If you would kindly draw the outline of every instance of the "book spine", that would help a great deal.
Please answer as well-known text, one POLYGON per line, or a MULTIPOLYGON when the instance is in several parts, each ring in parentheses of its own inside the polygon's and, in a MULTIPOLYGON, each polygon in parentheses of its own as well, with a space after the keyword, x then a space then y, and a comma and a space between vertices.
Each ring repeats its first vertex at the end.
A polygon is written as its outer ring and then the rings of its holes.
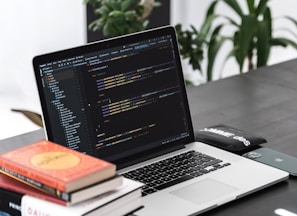
POLYGON ((6 215, 21 216, 21 202, 23 195, 18 193, 14 192, 4 189, 0 188, 0 215, 6 215))
POLYGON ((52 179, 48 176, 46 176, 40 172, 33 171, 25 169, 22 167, 13 163, 12 161, 8 160, 6 160, 2 158, 0 161, 0 168, 2 169, 6 169, 13 172, 17 173, 21 175, 29 178, 38 182, 42 183, 51 187, 56 188, 61 191, 65 191, 66 189, 65 185, 61 182, 56 179, 52 179))
POLYGON ((22 206, 21 211, 22 216, 59 216, 63 215, 72 216, 81 216, 81 215, 77 209, 71 210, 70 208, 63 206, 34 197, 30 196, 26 196, 22 199, 21 206, 22 206))
POLYGON ((35 180, 22 175, 5 168, 1 167, 0 168, 0 172, 28 185, 47 193, 48 194, 67 202, 69 202, 71 201, 71 197, 70 193, 64 192, 52 187, 48 185, 43 184, 35 180))

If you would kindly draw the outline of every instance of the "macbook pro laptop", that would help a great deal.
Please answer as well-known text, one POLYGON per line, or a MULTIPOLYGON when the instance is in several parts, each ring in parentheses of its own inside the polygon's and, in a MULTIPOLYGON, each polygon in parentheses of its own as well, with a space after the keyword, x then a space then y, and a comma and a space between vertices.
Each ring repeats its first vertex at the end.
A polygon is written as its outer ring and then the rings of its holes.
POLYGON ((195 141, 178 48, 176 35, 173 27, 168 26, 133 34, 100 41, 69 49, 41 55, 34 58, 33 62, 43 114, 43 118, 47 139, 68 147, 115 163, 118 168, 118 172, 129 178, 144 182, 146 185, 143 189, 143 201, 144 207, 134 215, 193 215, 201 213, 281 181, 288 179, 288 173, 234 154, 195 141))

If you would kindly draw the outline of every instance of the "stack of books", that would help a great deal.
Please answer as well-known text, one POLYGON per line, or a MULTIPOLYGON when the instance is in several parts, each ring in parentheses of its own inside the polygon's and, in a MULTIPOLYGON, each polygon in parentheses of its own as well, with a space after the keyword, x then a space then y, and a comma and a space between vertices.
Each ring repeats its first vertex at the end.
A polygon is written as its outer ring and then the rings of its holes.
POLYGON ((15 215, 30 216, 34 215, 51 216, 61 216, 64 212, 66 216, 96 215, 124 215, 134 211, 142 207, 141 192, 142 183, 130 180, 116 173, 116 166, 108 162, 42 139, 41 141, 28 145, 0 155, 0 197, 0 215, 15 215))

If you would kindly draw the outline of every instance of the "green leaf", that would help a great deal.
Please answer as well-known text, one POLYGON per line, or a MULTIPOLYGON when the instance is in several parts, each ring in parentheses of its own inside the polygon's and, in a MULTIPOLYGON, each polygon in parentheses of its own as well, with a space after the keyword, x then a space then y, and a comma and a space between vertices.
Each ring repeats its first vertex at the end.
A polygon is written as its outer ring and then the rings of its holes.
POLYGON ((257 27, 257 41, 256 45, 257 53, 257 67, 259 67, 267 65, 267 63, 270 53, 271 46, 270 42, 272 37, 272 32, 271 13, 269 8, 268 7, 264 14, 263 20, 258 22, 257 27))
POLYGON ((136 4, 137 6, 140 2, 140 0, 125 0, 121 2, 121 11, 125 11, 130 10, 136 7, 136 4))
POLYGON ((267 2, 270 0, 260 0, 257 8, 256 9, 256 16, 259 16, 260 14, 264 14, 266 9, 267 9, 267 2))
POLYGON ((113 1, 103 1, 101 4, 102 7, 103 5, 107 7, 108 8, 110 9, 108 10, 112 10, 111 11, 116 9, 113 1))
POLYGON ((257 67, 265 66, 267 63, 268 58, 270 53, 270 41, 271 35, 269 35, 269 26, 268 21, 265 20, 258 23, 257 42, 257 67))
POLYGON ((220 36, 220 32, 221 30, 224 26, 224 24, 221 24, 214 29, 210 38, 210 40, 208 46, 207 54, 208 58, 207 66, 206 77, 207 81, 211 81, 213 78, 212 76, 213 72, 213 68, 216 57, 220 49, 224 43, 227 39, 228 38, 220 36))
POLYGON ((175 27, 176 33, 179 34, 181 32, 182 28, 182 24, 178 23, 180 24, 176 24, 175 27))
POLYGON ((255 0, 246 0, 248 7, 250 15, 251 14, 255 14, 255 0))
POLYGON ((102 31, 104 36, 113 36, 112 32, 111 27, 112 26, 110 21, 107 21, 103 27, 102 31))
POLYGON ((236 27, 240 27, 240 24, 239 24, 234 20, 227 16, 221 15, 220 17, 224 18, 225 19, 231 24, 236 27))
MULTIPOLYGON (((200 33, 199 34, 198 39, 203 40, 205 40, 210 30, 211 26, 211 25, 213 21, 217 16, 218 15, 212 15, 208 17, 207 18, 202 25, 200 29, 200 33)), ((198 32, 197 30, 196 34, 198 32)))
POLYGON ((297 49, 297 43, 292 40, 285 38, 279 37, 277 38, 273 38, 271 42, 271 44, 275 46, 278 45, 285 47, 287 46, 291 46, 296 49, 297 49))
POLYGON ((294 26, 296 28, 292 28, 290 25, 286 25, 287 28, 283 27, 279 27, 274 29, 274 31, 285 31, 295 38, 296 40, 297 38, 296 30, 297 28, 297 21, 293 18, 289 16, 281 16, 283 17, 278 17, 279 19, 283 19, 284 22, 287 21, 291 22, 294 26))
POLYGON ((239 5, 236 0, 223 0, 226 4, 230 6, 231 10, 232 9, 241 17, 244 15, 240 6, 239 5))
POLYGON ((287 45, 288 44, 283 41, 284 40, 279 40, 279 38, 272 38, 270 41, 271 46, 279 46, 286 47, 287 45))
POLYGON ((206 14, 206 18, 205 19, 210 16, 214 14, 215 9, 218 2, 218 0, 213 1, 212 3, 209 7, 206 14))
POLYGON ((109 0, 111 1, 104 1, 105 4, 114 10, 121 10, 121 1, 113 0, 109 0))
POLYGON ((268 34, 271 39, 272 35, 272 20, 270 7, 269 9, 268 7, 264 14, 264 21, 268 22, 267 23, 268 30, 268 34))
POLYGON ((208 48, 208 56, 207 73, 207 81, 211 81, 213 78, 212 76, 213 72, 213 68, 216 57, 220 49, 224 43, 227 39, 228 38, 222 37, 216 37, 216 39, 211 42, 208 48))
POLYGON ((121 11, 116 11, 118 10, 114 11, 113 11, 109 13, 110 18, 111 17, 115 17, 116 18, 122 16, 123 16, 123 12, 121 11))
POLYGON ((295 26, 296 28, 297 26, 297 21, 293 18, 289 16, 284 16, 284 18, 292 22, 295 26))
POLYGON ((198 70, 202 75, 203 73, 201 69, 201 62, 204 58, 203 54, 204 52, 203 48, 205 44, 206 46, 206 41, 199 38, 200 34, 194 26, 193 27, 192 25, 190 30, 182 30, 181 25, 179 24, 175 26, 179 45, 180 52, 183 59, 189 59, 189 62, 194 70, 198 70))
MULTIPOLYGON (((297 29, 297 21, 293 18, 289 16, 284 16, 285 19, 293 23, 297 29)), ((292 30, 288 28, 284 28, 284 30, 285 30, 290 33, 290 34, 296 38, 297 38, 297 37, 296 33, 292 31, 292 30)), ((296 32, 296 29, 295 30, 296 32)))
POLYGON ((102 5, 100 8, 96 9, 95 10, 95 14, 102 14, 100 15, 108 14, 113 10, 105 5, 102 5))
POLYGON ((242 17, 242 21, 238 36, 238 40, 236 44, 241 48, 238 50, 237 59, 238 62, 240 67, 240 71, 242 72, 243 66, 244 61, 247 56, 255 33, 256 33, 255 30, 257 24, 257 20, 255 16, 253 15, 245 15, 242 17))
POLYGON ((211 44, 212 40, 216 39, 220 34, 221 29, 224 27, 224 24, 222 24, 218 26, 214 29, 210 38, 210 42, 211 44))
POLYGON ((127 11, 124 13, 126 18, 127 19, 132 20, 136 20, 137 19, 137 15, 134 10, 131 10, 127 11))

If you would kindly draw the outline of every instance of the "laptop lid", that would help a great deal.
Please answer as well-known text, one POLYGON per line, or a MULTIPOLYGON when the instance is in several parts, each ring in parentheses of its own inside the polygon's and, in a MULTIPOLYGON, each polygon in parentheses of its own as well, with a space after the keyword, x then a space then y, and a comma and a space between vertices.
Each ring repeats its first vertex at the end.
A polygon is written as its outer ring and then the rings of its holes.
POLYGON ((182 71, 175 31, 173 27, 167 26, 160 28, 105 40, 69 49, 46 54, 34 57, 33 64, 42 108, 44 125, 48 139, 65 146, 113 162, 119 165, 127 159, 142 157, 164 150, 172 149, 194 141, 194 136, 182 71))

